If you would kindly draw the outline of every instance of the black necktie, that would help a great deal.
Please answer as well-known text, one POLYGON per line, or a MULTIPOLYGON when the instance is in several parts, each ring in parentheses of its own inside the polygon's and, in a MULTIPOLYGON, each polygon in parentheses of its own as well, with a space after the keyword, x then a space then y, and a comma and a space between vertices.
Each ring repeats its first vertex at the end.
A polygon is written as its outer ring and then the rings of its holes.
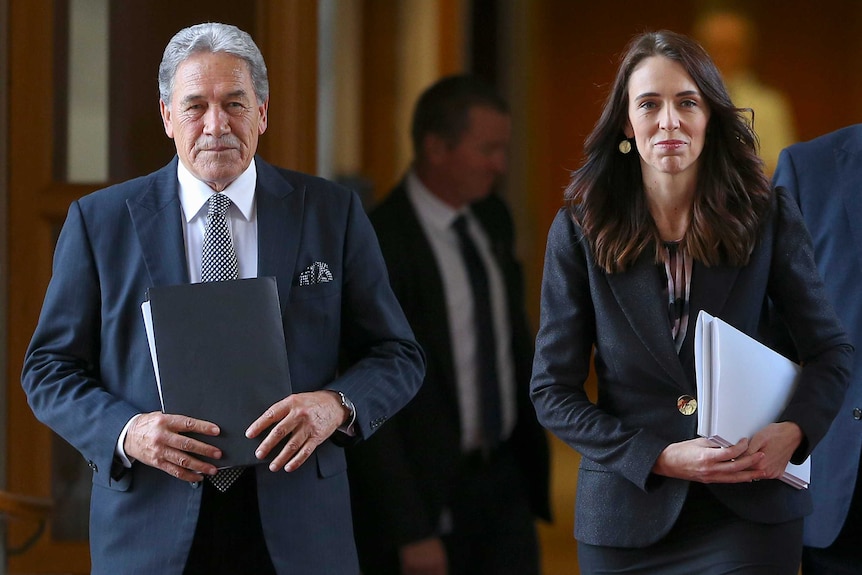
POLYGON ((470 282, 473 297, 477 347, 477 371, 480 389, 483 441, 485 448, 493 448, 498 445, 502 429, 501 414, 501 403, 497 371, 496 343, 491 303, 491 296, 487 271, 476 246, 467 229, 467 220, 465 215, 461 215, 454 221, 453 226, 458 236, 462 256, 470 282))
MULTIPOLYGON (((210 196, 202 251, 201 282, 234 280, 238 278, 238 267, 237 258, 227 222, 227 212, 232 203, 228 197, 221 193, 215 193, 210 196)), ((222 492, 227 490, 243 471, 243 467, 220 469, 217 475, 209 477, 214 486, 222 492)))

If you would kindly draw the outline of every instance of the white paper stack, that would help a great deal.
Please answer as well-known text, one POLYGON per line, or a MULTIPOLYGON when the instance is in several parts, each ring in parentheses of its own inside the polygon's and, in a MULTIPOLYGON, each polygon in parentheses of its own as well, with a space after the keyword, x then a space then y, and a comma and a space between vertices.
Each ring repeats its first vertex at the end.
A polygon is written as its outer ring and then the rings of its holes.
MULTIPOLYGON (((776 420, 787 406, 797 385, 800 366, 720 319, 700 310, 697 320, 695 338, 695 362, 698 402, 698 434, 723 447, 734 445, 743 438, 751 438, 755 433, 776 420)), ((810 478, 810 457, 800 465, 788 464, 781 480, 797 488, 807 488, 810 478)))

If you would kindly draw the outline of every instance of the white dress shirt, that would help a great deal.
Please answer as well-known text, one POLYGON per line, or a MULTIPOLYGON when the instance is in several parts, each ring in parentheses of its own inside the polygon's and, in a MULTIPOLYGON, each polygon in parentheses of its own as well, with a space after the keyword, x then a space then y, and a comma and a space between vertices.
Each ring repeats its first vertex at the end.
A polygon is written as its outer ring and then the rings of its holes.
MULTIPOLYGON (((235 180, 221 192, 232 200, 232 204, 227 214, 227 220, 238 261, 238 278, 257 278, 258 256, 257 217, 255 198, 255 191, 257 174, 253 158, 248 168, 235 180)), ((178 162, 179 197, 183 214, 183 230, 190 283, 197 283, 201 282, 201 271, 202 249, 209 197, 215 192, 205 183, 197 179, 182 163, 178 162)))
POLYGON ((411 170, 406 179, 407 195, 417 214, 420 223, 435 256, 443 284, 458 397, 463 451, 470 451, 481 447, 481 426, 476 333, 474 317, 474 305, 469 278, 462 258, 457 234, 451 225, 460 214, 466 214, 470 234, 486 267, 488 274, 496 342, 498 379, 502 408, 502 441, 509 437, 516 422, 515 381, 511 344, 512 337, 504 282, 501 271, 492 253, 490 243, 480 224, 469 209, 455 210, 431 193, 411 170))
MULTIPOLYGON (((227 219, 238 261, 238 278, 257 278, 258 263, 257 219, 255 193, 257 175, 254 158, 242 174, 222 191, 233 203, 227 213, 227 219)), ((179 185, 179 196, 182 213, 183 234, 190 282, 198 284, 201 280, 201 270, 202 250, 209 198, 215 192, 205 183, 199 180, 179 160, 177 174, 179 185)), ((133 464, 123 449, 125 438, 132 424, 140 414, 132 417, 124 427, 118 439, 116 453, 123 465, 128 468, 133 464)))

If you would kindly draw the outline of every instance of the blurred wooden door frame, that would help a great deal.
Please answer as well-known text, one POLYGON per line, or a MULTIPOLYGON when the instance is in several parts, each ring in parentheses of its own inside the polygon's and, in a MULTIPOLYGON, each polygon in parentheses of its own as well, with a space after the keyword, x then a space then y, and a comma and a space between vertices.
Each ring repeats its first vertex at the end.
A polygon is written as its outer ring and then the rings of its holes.
MULTIPOLYGON (((7 490, 36 497, 50 497, 52 433, 33 417, 19 383, 23 357, 37 319, 50 275, 54 241, 70 202, 109 183, 75 184, 59 181, 53 176, 55 145, 54 79, 55 47, 54 42, 55 2, 51 0, 9 0, 9 39, 8 52, 10 86, 9 103, 9 218, 8 363, 7 367, 8 427, 7 490)), ((261 153, 272 162, 311 172, 315 167, 317 2, 304 0, 258 0, 255 5, 255 30, 250 30, 267 61, 273 98, 267 134, 261 139, 261 153)), ((90 569, 87 541, 53 541, 50 524, 45 534, 28 553, 9 559, 9 572, 46 573, 88 573, 90 569)), ((9 538, 26 537, 10 524, 9 538)), ((156 69, 143 72, 152 78, 154 99, 156 69)), ((152 122, 159 122, 154 100, 152 122)), ((207 19, 206 11, 201 9, 201 22, 207 19)))

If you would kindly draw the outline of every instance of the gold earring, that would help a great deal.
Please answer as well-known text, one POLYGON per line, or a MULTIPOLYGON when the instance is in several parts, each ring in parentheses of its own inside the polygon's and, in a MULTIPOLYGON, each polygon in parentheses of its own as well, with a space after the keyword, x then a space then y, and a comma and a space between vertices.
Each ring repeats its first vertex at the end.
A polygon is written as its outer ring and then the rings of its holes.
POLYGON ((619 143, 618 148, 620 152, 624 154, 628 154, 631 151, 632 147, 631 143, 628 139, 624 139, 619 143))

